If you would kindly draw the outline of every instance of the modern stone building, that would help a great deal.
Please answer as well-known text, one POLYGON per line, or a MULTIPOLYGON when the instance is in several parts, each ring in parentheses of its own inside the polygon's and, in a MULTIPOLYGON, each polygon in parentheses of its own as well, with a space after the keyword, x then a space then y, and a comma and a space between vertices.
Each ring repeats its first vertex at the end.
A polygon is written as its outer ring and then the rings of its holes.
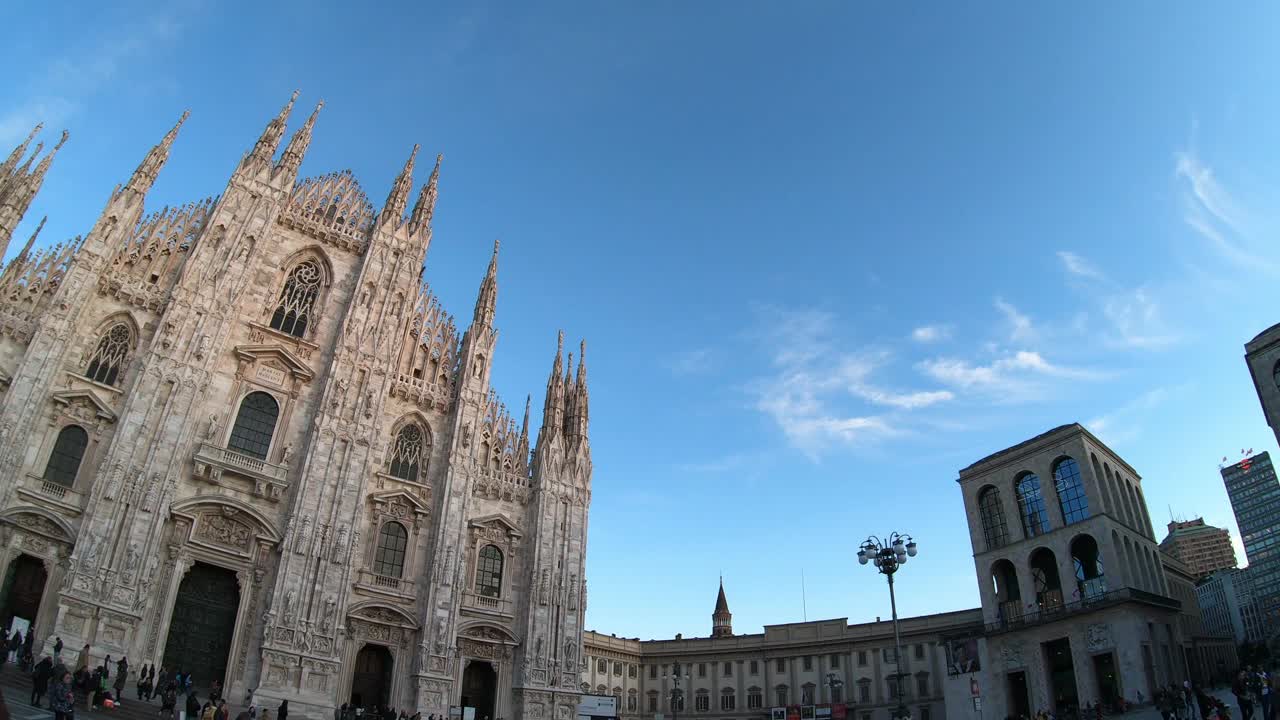
MULTIPOLYGON (((722 585, 713 616, 712 637, 642 641, 589 632, 585 636, 586 667, 581 678, 582 693, 616 696, 620 718, 640 718, 672 714, 728 720, 769 718, 776 708, 801 718, 803 708, 812 708, 819 716, 857 720, 888 720, 898 704, 893 626, 888 620, 850 625, 846 618, 765 626, 763 633, 733 635, 722 585)), ((948 687, 958 681, 967 695, 969 678, 980 670, 976 654, 964 656, 949 644, 952 638, 974 638, 981 628, 982 614, 977 609, 902 619, 902 700, 915 720, 944 720, 948 687)))
POLYGON ((1216 679, 1226 679, 1228 671, 1238 667, 1235 637, 1230 631, 1209 627, 1205 620, 1205 613, 1200 604, 1196 584, 1197 578, 1183 562, 1161 551, 1160 558, 1162 567, 1171 597, 1179 602, 1178 634, 1180 641, 1179 653, 1184 662, 1187 675, 1197 683, 1205 684, 1216 679))
MULTIPOLYGON (((555 352, 535 441, 530 439, 529 404, 519 425, 489 384, 498 342, 496 244, 467 328, 460 332, 423 281, 441 166, 414 192, 416 147, 377 209, 349 171, 299 178, 321 105, 285 140, 292 98, 234 166, 220 196, 147 213, 146 197, 176 143, 181 119, 113 192, 87 235, 41 253, 25 247, 0 276, 0 529, 10 590, 4 598, 6 616, 31 619, 46 650, 59 635, 71 650, 88 643, 95 663, 106 655, 192 671, 201 687, 221 679, 236 699, 251 687, 271 703, 288 698, 295 714, 327 718, 341 702, 386 703, 439 715, 458 703, 477 707, 477 716, 565 720, 575 714, 580 683, 586 535, 592 476, 586 364, 555 352)), ((32 172, 25 143, 0 168, 0 239, 6 243, 53 157, 47 154, 32 172)))
POLYGON ((1200 581, 1196 588, 1197 596, 1206 630, 1212 634, 1232 636, 1237 644, 1265 642, 1266 636, 1262 613, 1247 569, 1233 569, 1220 571, 1200 581))
POLYGON ((983 614, 983 717, 1029 716, 1042 707, 1061 711, 1123 696, 1131 700, 1152 697, 1154 688, 1186 677, 1180 608, 1163 569, 1137 471, 1080 425, 1064 425, 982 459, 960 471, 959 480, 971 535, 983 614))
POLYGON ((1160 545, 1161 551, 1185 564, 1188 571, 1197 579, 1218 571, 1237 567, 1237 561, 1228 530, 1207 525, 1201 517, 1186 521, 1171 521, 1168 525, 1168 533, 1160 545))

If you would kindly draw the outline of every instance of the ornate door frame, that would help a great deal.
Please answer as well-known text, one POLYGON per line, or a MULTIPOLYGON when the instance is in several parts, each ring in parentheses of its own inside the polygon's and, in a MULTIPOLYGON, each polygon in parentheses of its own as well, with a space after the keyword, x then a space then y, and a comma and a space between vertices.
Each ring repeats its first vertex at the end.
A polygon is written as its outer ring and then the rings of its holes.
POLYGON ((497 676, 494 709, 494 718, 511 717, 513 712, 512 695, 514 664, 514 649, 520 645, 520 641, 506 629, 487 623, 474 623, 460 629, 456 643, 457 651, 455 662, 451 705, 456 705, 460 702, 463 689, 463 677, 465 669, 472 660, 491 662, 497 676))
POLYGON ((390 701, 393 706, 412 705, 410 687, 412 676, 413 650, 418 641, 420 625, 415 618, 400 609, 378 601, 369 601, 354 605, 348 611, 345 623, 345 630, 337 686, 337 705, 347 701, 344 696, 349 695, 353 679, 356 655, 367 644, 381 645, 389 650, 392 660, 390 701))
POLYGON ((0 517, 0 543, 4 547, 0 568, 0 573, 6 573, 11 563, 21 554, 29 555, 43 562, 46 573, 46 580, 35 620, 41 620, 35 626, 41 645, 48 641, 49 647, 46 652, 52 655, 52 640, 58 612, 60 589, 67 570, 75 533, 68 523, 45 510, 31 506, 23 506, 7 510, 0 517))
POLYGON ((151 634, 143 660, 163 657, 179 587, 186 574, 197 561, 235 572, 239 590, 238 606, 223 685, 227 695, 239 693, 256 684, 247 682, 245 669, 257 626, 263 579, 272 560, 272 549, 282 539, 270 520, 254 509, 234 499, 221 496, 198 496, 172 504, 165 574, 159 584, 162 599, 152 606, 151 634))

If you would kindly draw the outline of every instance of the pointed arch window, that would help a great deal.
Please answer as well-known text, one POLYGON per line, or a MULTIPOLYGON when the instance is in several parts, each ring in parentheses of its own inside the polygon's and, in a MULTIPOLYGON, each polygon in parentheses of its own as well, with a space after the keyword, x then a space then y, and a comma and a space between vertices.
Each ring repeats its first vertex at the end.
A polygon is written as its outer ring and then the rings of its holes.
POLYGON ((382 576, 396 578, 402 577, 407 543, 407 532, 404 526, 397 522, 386 522, 379 531, 378 545, 375 557, 374 568, 375 574, 382 576))
POLYGON ((1060 502, 1065 525, 1070 524, 1084 520, 1090 517, 1086 492, 1083 487, 1077 462, 1073 458, 1067 457, 1058 461, 1054 467, 1054 479, 1060 502))
POLYGON ((304 337, 308 328, 312 324, 315 307, 324 276, 319 264, 314 260, 305 260, 294 267, 286 279, 270 322, 270 327, 296 337, 304 337))
POLYGON ((503 554, 496 546, 487 545, 480 551, 477 564, 476 583, 476 593, 481 596, 495 598, 500 597, 501 591, 504 561, 503 554))
POLYGON ((1015 482, 1015 487, 1020 513, 1025 534, 1028 538, 1044 534, 1048 529, 1047 513, 1038 476, 1033 473, 1025 473, 1015 482))
POLYGON ((392 451, 389 471, 392 476, 412 482, 418 482, 423 470, 427 457, 426 449, 428 445, 426 441, 426 434, 420 425, 416 423, 408 423, 398 431, 392 451))
POLYGON ((269 393, 258 391, 248 394, 241 403, 228 443, 227 448, 264 460, 267 458, 279 413, 279 404, 269 393))
POLYGON ((45 480, 67 487, 72 487, 86 451, 88 440, 87 432, 81 427, 76 425, 67 425, 59 432, 43 475, 45 480))
POLYGON ((106 330, 100 337, 93 353, 90 357, 84 373, 89 379, 103 384, 115 386, 123 374, 125 364, 134 346, 134 335, 132 329, 125 323, 116 323, 106 330))

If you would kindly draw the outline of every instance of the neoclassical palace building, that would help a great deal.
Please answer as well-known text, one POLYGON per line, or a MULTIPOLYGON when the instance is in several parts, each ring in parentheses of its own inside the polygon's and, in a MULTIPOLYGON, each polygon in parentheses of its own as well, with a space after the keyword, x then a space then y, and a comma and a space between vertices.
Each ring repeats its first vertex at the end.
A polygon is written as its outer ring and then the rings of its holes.
MULTIPOLYGON (((460 703, 477 708, 477 717, 566 720, 576 712, 582 663, 586 531, 591 482, 586 365, 556 347, 536 438, 530 439, 528 401, 519 425, 489 385, 496 347, 497 245, 484 275, 470 323, 461 334, 423 281, 441 162, 414 193, 415 147, 381 208, 374 208, 350 171, 298 179, 321 105, 285 140, 292 98, 235 166, 220 196, 147 213, 146 196, 169 157, 183 120, 148 151, 84 236, 37 253, 33 237, 0 274, 0 524, 6 572, 3 617, 32 620, 38 645, 48 650, 59 635, 71 653, 88 643, 95 663, 106 656, 194 672, 197 686, 221 679, 237 701, 251 687, 270 704, 287 698, 295 714, 329 717, 340 702, 381 703, 439 714, 460 703)), ((0 165, 0 248, 6 247, 55 156, 30 147, 39 129, 0 165)))

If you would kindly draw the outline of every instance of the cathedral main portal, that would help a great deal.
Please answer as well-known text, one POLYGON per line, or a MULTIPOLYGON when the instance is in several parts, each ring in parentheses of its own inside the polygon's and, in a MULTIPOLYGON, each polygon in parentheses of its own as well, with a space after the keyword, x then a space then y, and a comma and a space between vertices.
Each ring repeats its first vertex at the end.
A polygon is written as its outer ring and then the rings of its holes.
POLYGON ((47 579, 47 573, 42 561, 29 555, 22 554, 14 559, 7 571, 3 590, 4 604, 0 619, 3 623, 3 628, 6 632, 13 617, 26 618, 34 627, 37 619, 36 615, 42 599, 47 579))
POLYGON ((486 661, 478 660, 473 660, 468 663, 463 676, 461 706, 475 708, 475 720, 494 720, 494 710, 497 686, 497 674, 492 664, 486 661))
POLYGON ((370 708, 388 705, 391 686, 391 677, 393 658, 385 646, 369 644, 364 646, 357 655, 354 670, 350 703, 357 708, 370 708))
POLYGON ((226 672, 240 596, 236 576, 233 571, 198 562, 196 562, 180 583, 166 641, 163 665, 173 671, 184 670, 193 674, 193 681, 197 687, 208 688, 214 680, 225 681, 226 672))

